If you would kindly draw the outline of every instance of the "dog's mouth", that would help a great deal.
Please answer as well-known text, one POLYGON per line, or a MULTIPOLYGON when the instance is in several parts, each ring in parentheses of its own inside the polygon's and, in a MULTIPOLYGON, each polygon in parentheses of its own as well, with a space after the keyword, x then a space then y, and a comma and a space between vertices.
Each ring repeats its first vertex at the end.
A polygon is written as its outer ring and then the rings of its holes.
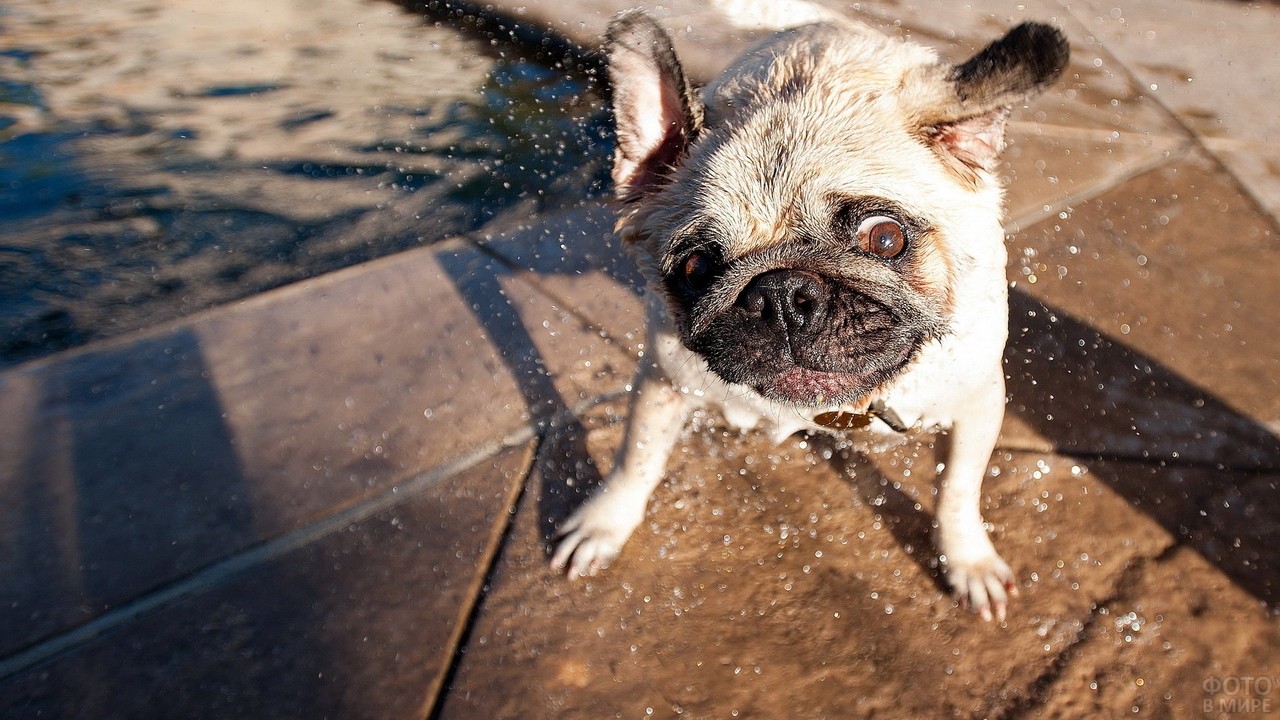
POLYGON ((855 374, 814 370, 797 366, 777 374, 768 383, 761 383, 754 388, 763 396, 791 404, 819 406, 830 404, 838 404, 854 400, 864 394, 867 383, 865 376, 855 374))
POLYGON ((901 346, 856 371, 821 370, 795 365, 755 378, 751 385, 755 391, 764 397, 789 404, 810 407, 832 406, 853 403, 870 395, 886 382, 897 375, 914 358, 918 345, 911 344, 901 346))

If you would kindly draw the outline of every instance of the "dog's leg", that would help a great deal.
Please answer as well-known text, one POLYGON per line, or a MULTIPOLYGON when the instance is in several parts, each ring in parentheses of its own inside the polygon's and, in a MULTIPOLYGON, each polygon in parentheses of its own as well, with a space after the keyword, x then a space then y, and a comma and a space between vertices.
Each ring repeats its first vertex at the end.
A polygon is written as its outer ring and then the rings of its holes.
POLYGON ((988 621, 994 616, 1002 621, 1005 615, 1008 597, 1017 593, 1012 571, 995 549, 984 528, 980 512, 981 488, 1001 426, 1005 401, 1003 372, 998 368, 994 378, 980 388, 962 417, 955 419, 950 432, 950 451, 940 478, 940 495, 937 513, 939 547, 944 572, 961 603, 972 608, 988 621))
POLYGON ((615 558, 635 528, 643 518, 648 499, 662 478, 666 463, 683 425, 687 409, 686 397, 675 390, 651 360, 640 371, 633 391, 630 412, 623 443, 616 456, 615 466, 595 495, 559 526, 562 539, 552 558, 553 567, 563 570, 567 564, 569 577, 593 574, 615 558))

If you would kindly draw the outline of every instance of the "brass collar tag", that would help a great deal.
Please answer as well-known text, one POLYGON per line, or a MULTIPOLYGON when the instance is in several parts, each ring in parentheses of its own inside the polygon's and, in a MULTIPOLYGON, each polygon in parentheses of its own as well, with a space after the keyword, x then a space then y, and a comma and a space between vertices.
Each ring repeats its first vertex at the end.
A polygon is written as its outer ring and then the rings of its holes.
POLYGON ((865 428, 875 419, 879 419, 896 432, 903 433, 909 429, 896 412, 889 408, 882 401, 876 401, 871 404, 866 412, 862 413, 843 411, 834 411, 822 413, 813 418, 813 423, 832 429, 841 431, 858 430, 865 428))
POLYGON ((812 419, 814 423, 834 430, 845 431, 866 428, 874 419, 870 412, 860 413, 841 411, 832 411, 819 414, 812 419))

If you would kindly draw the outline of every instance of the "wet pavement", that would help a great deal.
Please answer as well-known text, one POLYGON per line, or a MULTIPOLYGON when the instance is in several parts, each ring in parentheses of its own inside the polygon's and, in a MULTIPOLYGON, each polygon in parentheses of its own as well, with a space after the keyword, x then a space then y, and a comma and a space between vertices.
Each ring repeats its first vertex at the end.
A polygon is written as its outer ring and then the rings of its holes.
MULTIPOLYGON (((1070 36, 1074 58, 1061 85, 1015 115, 1007 156, 1012 311, 1006 365, 1011 408, 984 492, 984 515, 1021 591, 1005 624, 988 624, 956 607, 942 587, 929 542, 935 450, 925 441, 867 459, 820 438, 795 437, 777 446, 701 415, 679 445, 646 519, 613 567, 596 578, 570 583, 546 567, 553 527, 599 478, 620 439, 627 387, 643 338, 637 279, 612 236, 609 204, 504 215, 471 234, 305 280, 244 300, 0 372, 0 716, 6 717, 896 717, 1263 717, 1280 713, 1280 336, 1274 331, 1280 194, 1270 39, 1280 30, 1280 7, 1221 2, 1058 3, 1042 0, 987 9, 824 3, 960 59, 1020 19, 1055 20, 1070 36)), ((696 79, 705 80, 752 36, 740 3, 673 2, 660 11, 696 79)), ((589 48, 622 1, 486 4, 499 18, 553 30, 589 48)), ((350 16, 385 12, 386 4, 350 2, 350 16)), ((804 4, 768 3, 776 12, 802 12, 804 4)))

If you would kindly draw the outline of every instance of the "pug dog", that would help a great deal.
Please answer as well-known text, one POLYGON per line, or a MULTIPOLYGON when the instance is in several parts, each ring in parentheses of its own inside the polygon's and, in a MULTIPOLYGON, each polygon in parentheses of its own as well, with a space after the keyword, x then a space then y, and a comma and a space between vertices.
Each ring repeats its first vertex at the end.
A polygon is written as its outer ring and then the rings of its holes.
POLYGON ((1001 187, 996 168, 1009 112, 1058 78, 1068 61, 1069 47, 1061 31, 1045 24, 1022 23, 959 66, 940 62, 932 51, 842 18, 783 30, 755 44, 699 94, 685 76, 666 31, 642 10, 620 14, 609 26, 605 42, 617 140, 612 176, 623 204, 618 233, 634 251, 646 280, 647 343, 632 393, 625 437, 611 472, 590 499, 562 523, 552 564, 574 576, 593 574, 613 560, 640 521, 691 409, 714 406, 733 427, 766 427, 779 441, 794 432, 852 428, 870 444, 905 431, 946 431, 951 442, 940 477, 935 541, 944 575, 960 600, 987 620, 1004 617, 1016 578, 994 547, 979 515, 981 485, 1000 431, 1006 399, 1002 364, 1008 309, 1001 187))

